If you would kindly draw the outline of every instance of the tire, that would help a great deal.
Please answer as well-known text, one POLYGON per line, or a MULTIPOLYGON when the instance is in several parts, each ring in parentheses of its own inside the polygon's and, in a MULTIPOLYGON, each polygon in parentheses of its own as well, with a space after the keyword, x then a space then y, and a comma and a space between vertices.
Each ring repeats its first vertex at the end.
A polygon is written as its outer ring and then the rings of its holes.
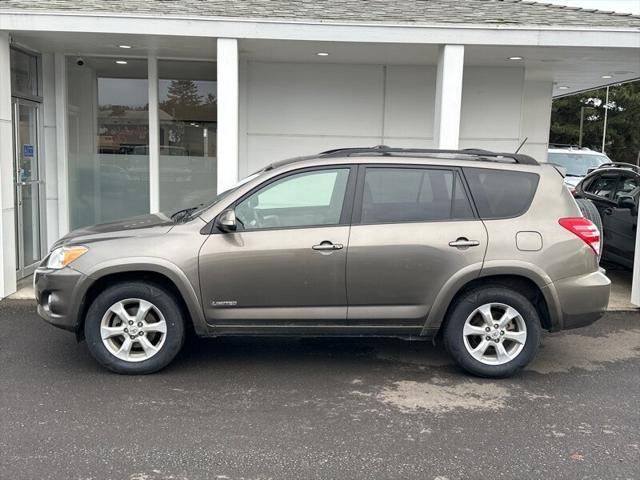
POLYGON ((600 261, 604 244, 604 233, 602 221, 601 216, 597 208, 591 200, 581 198, 577 198, 576 202, 583 216, 592 222, 598 229, 600 233, 600 244, 601 246, 600 251, 598 254, 598 260, 600 261))
POLYGON ((539 315, 533 304, 523 295, 501 285, 488 285, 465 292, 454 300, 445 320, 443 335, 445 347, 457 364, 472 375, 489 378, 502 378, 509 377, 529 363, 537 353, 541 334, 541 324, 539 315), (501 317, 506 319, 512 317, 514 311, 518 315, 501 327, 495 328, 501 317), (490 305, 490 319, 481 312, 487 313, 486 305, 490 305), (471 352, 474 348, 478 349, 475 357, 471 352), (505 312, 509 312, 508 316, 502 317, 505 312), (498 348, 502 352, 499 359, 498 348), (519 341, 511 340, 518 337, 519 341))
POLYGON ((167 366, 175 357, 182 347, 185 337, 184 318, 178 303, 172 294, 158 285, 142 282, 124 282, 109 287, 98 295, 89 308, 85 320, 85 336, 90 354, 104 367, 118 374, 150 374, 167 366))

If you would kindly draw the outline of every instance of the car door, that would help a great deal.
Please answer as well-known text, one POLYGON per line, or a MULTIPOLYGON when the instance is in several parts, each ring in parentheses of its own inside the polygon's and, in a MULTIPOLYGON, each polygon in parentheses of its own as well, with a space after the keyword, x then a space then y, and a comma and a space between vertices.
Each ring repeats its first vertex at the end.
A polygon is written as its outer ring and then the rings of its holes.
POLYGON ((592 201, 600 212, 602 218, 606 209, 614 205, 613 197, 619 177, 619 172, 615 171, 606 171, 597 174, 585 181, 581 188, 582 190, 582 195, 592 201))
POLYGON ((633 264, 638 213, 636 209, 618 207, 618 201, 620 197, 625 195, 634 197, 637 205, 640 183, 637 176, 632 173, 621 173, 612 197, 613 203, 602 210, 602 217, 604 234, 605 250, 610 258, 631 268, 633 264))
POLYGON ((204 243, 199 256, 200 283, 205 314, 208 321, 215 326, 262 331, 287 327, 314 327, 316 322, 344 324, 347 308, 345 278, 346 258, 355 175, 351 166, 334 166, 292 171, 269 180, 232 204, 237 220, 237 231, 225 233, 215 230, 204 243))
POLYGON ((348 319, 351 324, 359 323, 391 329, 403 329, 405 333, 420 333, 429 310, 445 282, 462 269, 475 264, 480 269, 487 246, 486 228, 474 213, 462 175, 457 169, 420 166, 369 165, 360 168, 347 262, 348 319))

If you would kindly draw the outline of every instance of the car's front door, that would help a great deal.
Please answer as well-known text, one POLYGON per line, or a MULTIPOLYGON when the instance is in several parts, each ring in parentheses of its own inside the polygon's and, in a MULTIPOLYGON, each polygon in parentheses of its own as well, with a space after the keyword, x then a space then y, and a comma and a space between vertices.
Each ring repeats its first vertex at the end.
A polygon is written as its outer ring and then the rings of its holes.
POLYGON ((610 259, 632 268, 634 256, 638 214, 637 209, 625 208, 618 206, 620 196, 633 196, 637 205, 640 187, 637 176, 632 173, 621 173, 618 183, 613 194, 613 204, 603 209, 602 216, 604 235, 605 250, 610 259))
POLYGON ((237 231, 224 233, 215 229, 205 242, 199 256, 200 283, 204 309, 208 322, 221 328, 268 332, 288 328, 298 331, 305 328, 316 328, 320 325, 345 324, 347 309, 345 275, 347 247, 349 236, 349 223, 355 179, 355 167, 336 166, 293 171, 268 181, 233 204, 237 221, 237 231))
POLYGON ((458 272, 474 264, 480 270, 487 247, 487 233, 482 221, 475 216, 461 174, 457 169, 414 166, 371 166, 360 168, 347 262, 347 288, 349 304, 348 319, 351 324, 361 323, 380 328, 387 332, 419 333, 436 296, 447 281, 458 272))

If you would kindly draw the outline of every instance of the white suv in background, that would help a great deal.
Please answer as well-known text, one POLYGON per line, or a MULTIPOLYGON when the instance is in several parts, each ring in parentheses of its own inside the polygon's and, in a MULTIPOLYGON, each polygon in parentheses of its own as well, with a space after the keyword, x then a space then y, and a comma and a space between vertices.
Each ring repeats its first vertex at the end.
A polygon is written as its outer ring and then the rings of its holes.
POLYGON ((576 186, 589 172, 603 164, 612 162, 605 154, 591 150, 585 147, 551 144, 548 150, 548 162, 566 169, 566 175, 564 179, 565 183, 573 195, 576 186))

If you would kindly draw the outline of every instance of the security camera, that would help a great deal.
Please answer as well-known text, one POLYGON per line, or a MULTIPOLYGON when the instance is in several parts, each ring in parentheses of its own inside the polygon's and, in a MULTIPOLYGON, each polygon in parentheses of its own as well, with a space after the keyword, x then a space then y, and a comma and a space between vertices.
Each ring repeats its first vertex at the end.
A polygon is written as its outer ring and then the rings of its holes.
POLYGON ((76 65, 79 66, 84 66, 85 62, 83 58, 81 57, 77 57, 76 61, 76 65))

